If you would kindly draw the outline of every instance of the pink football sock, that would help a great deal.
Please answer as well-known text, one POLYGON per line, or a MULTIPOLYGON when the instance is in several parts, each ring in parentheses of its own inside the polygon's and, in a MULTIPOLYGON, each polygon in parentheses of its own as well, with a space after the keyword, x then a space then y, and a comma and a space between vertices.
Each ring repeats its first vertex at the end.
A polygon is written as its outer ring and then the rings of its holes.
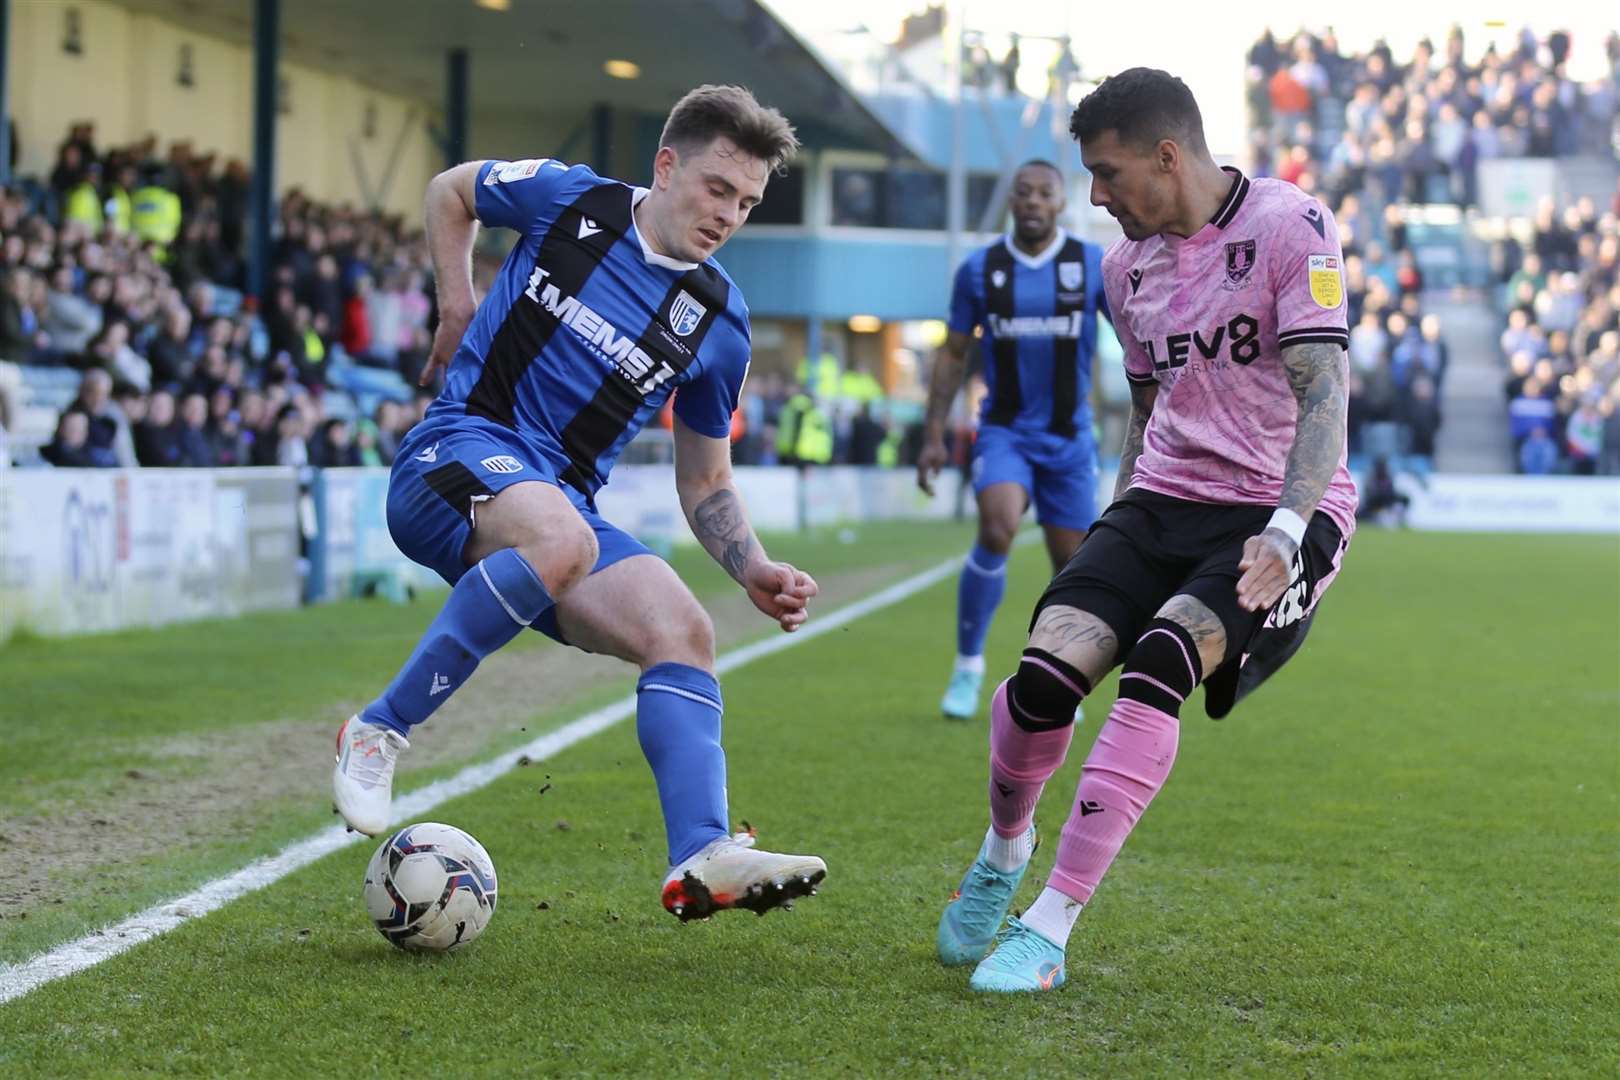
POLYGON ((990 778, 989 793, 993 829, 998 835, 1009 838, 1021 836, 1030 826, 1036 805, 1046 782, 1063 763, 1073 735, 1073 723, 1045 731, 1027 731, 1014 721, 1007 703, 1009 679, 998 687, 992 699, 990 734, 990 778))
POLYGON ((1166 780, 1175 759, 1179 733, 1178 718, 1138 701, 1122 698, 1115 703, 1086 760, 1070 817, 1064 826, 1054 868, 1047 885, 1081 902, 1087 902, 1130 832, 1166 780))

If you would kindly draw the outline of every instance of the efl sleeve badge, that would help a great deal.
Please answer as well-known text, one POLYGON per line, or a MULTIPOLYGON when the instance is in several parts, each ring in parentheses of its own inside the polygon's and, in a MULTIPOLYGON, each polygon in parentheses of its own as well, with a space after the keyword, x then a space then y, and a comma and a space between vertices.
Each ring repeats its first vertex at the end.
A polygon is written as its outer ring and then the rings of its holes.
POLYGON ((1333 255, 1309 255, 1308 260, 1309 292, 1317 305, 1325 309, 1336 309, 1343 303, 1343 294, 1340 257, 1333 255))

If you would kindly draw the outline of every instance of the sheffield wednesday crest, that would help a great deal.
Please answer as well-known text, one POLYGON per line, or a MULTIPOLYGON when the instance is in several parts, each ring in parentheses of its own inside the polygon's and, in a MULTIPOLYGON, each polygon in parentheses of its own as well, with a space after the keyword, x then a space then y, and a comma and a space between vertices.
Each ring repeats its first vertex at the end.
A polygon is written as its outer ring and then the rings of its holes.
POLYGON ((1241 285, 1248 276, 1255 263, 1256 244, 1253 239, 1226 243, 1226 260, 1225 273, 1227 283, 1231 286, 1241 285))

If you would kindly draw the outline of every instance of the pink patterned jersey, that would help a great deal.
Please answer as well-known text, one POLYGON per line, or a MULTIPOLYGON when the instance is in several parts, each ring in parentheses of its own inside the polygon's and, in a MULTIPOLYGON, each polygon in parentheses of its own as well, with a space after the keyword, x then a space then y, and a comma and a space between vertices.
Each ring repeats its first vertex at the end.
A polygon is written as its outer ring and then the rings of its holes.
MULTIPOLYGON (((1275 505, 1281 495, 1286 462, 1296 431, 1298 405, 1282 365, 1283 348, 1306 343, 1348 344, 1341 250, 1335 223, 1324 205, 1291 184, 1270 178, 1253 181, 1228 168, 1235 180, 1216 218, 1188 239, 1161 234, 1142 241, 1118 240, 1106 254, 1103 265, 1104 288, 1124 350, 1127 375, 1135 383, 1157 382, 1159 389, 1131 486, 1197 502, 1275 505)), ((1338 468, 1317 509, 1331 516, 1347 539, 1354 529, 1356 494, 1341 451, 1338 468)))

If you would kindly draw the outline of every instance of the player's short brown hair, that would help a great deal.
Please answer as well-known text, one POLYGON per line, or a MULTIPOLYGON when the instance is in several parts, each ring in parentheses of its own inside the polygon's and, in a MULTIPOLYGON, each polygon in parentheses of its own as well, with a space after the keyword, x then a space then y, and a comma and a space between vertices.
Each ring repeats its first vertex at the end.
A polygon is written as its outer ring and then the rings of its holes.
POLYGON ((772 171, 780 174, 801 145, 792 125, 777 109, 761 105, 749 90, 740 86, 705 84, 690 91, 675 104, 667 119, 660 138, 660 147, 669 146, 679 151, 690 151, 706 146, 717 137, 726 137, 746 153, 765 162, 772 171))

